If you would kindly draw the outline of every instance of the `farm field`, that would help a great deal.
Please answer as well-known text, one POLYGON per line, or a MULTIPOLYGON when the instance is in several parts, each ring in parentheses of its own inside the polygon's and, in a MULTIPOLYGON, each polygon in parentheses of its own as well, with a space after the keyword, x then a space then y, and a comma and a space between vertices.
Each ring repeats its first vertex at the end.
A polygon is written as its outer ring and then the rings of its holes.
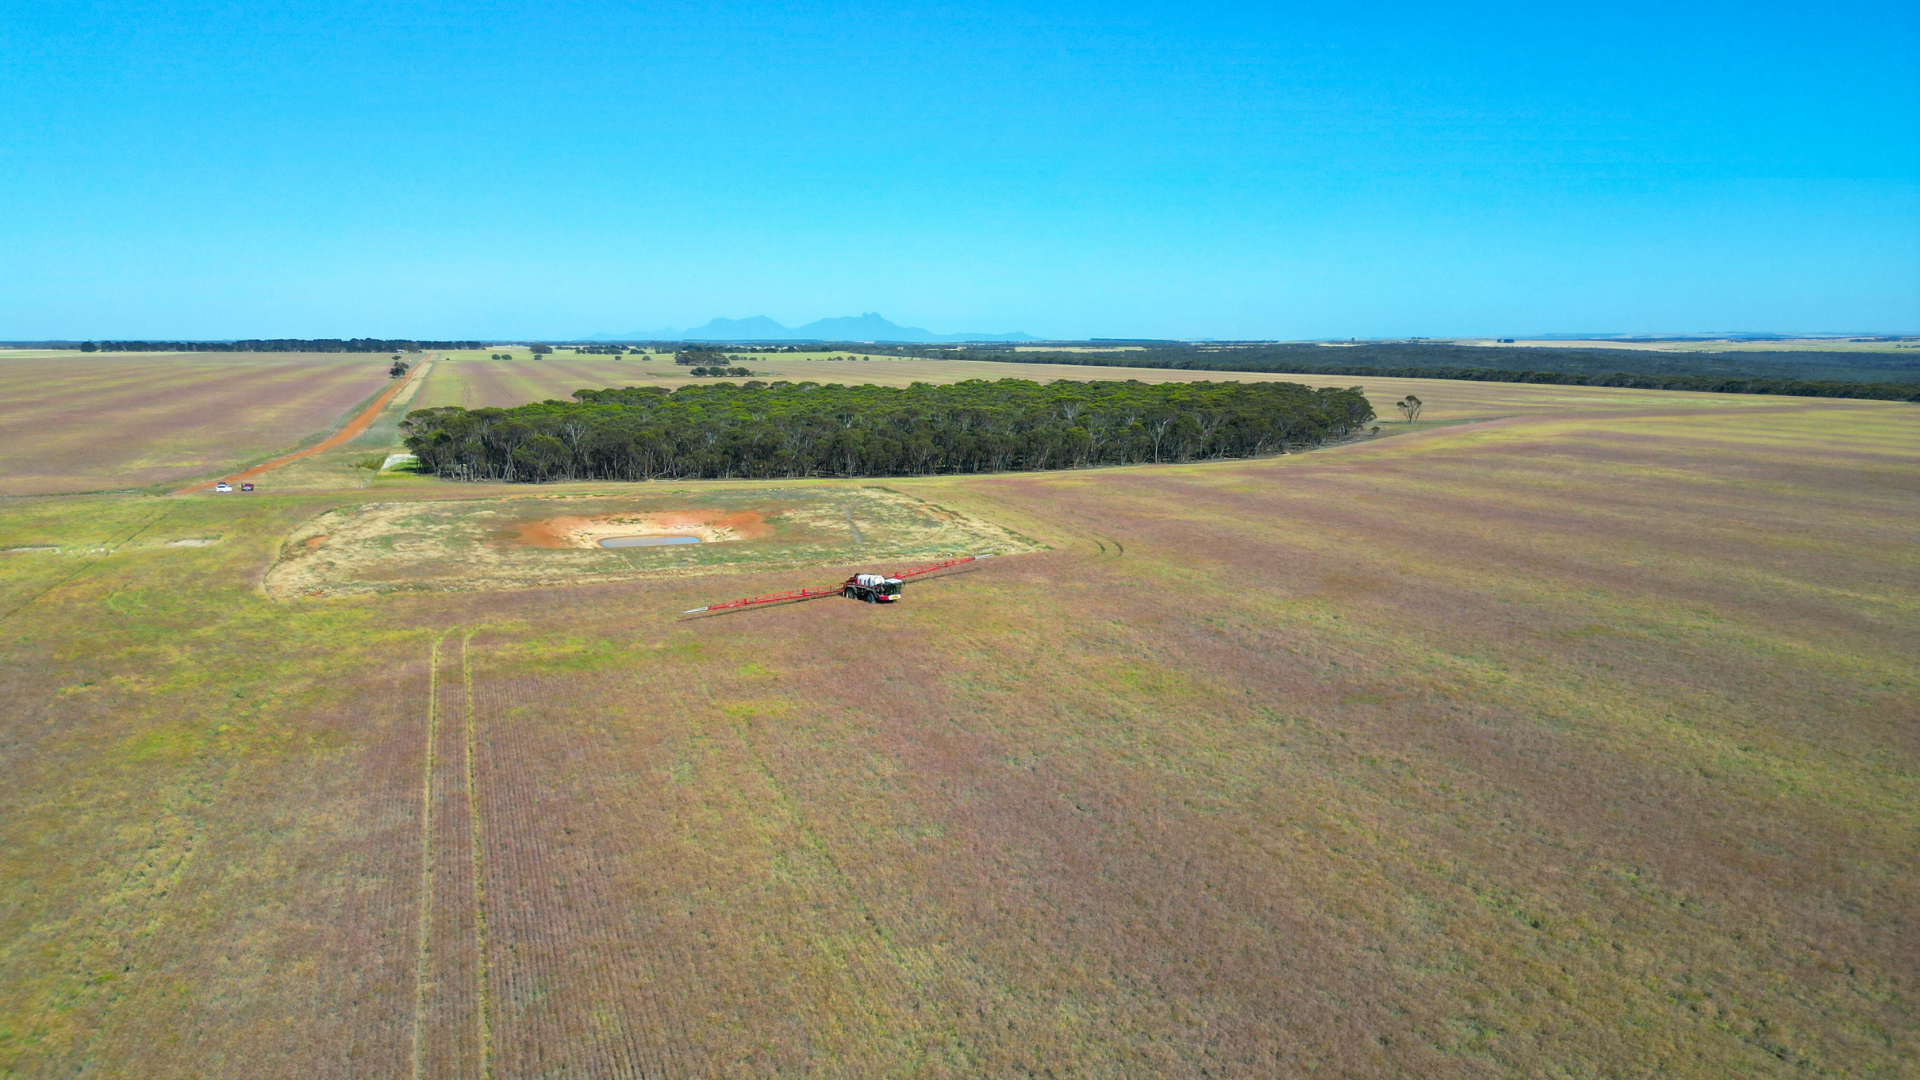
MULTIPOLYGON (((0 425, 0 495, 33 495, 116 489, 163 488, 187 479, 208 480, 281 455, 345 422, 388 383, 380 357, 331 354, 87 354, 0 352, 0 385, 13 405, 0 425)), ((1677 395, 1628 390, 1254 373, 1247 374, 897 359, 829 360, 818 358, 753 359, 752 366, 780 379, 904 386, 916 381, 943 383, 969 378, 1200 380, 1294 381, 1322 387, 1366 382, 1389 434, 1402 432, 1389 403, 1413 392, 1425 401, 1420 425, 1576 408, 1695 408, 1709 411, 1752 404, 1729 402, 1724 395, 1677 395)), ((363 462, 397 445, 400 422, 408 410, 456 403, 475 408, 570 396, 574 389, 629 385, 674 387, 697 382, 665 358, 646 361, 589 355, 488 361, 484 354, 454 352, 433 361, 417 386, 409 386, 367 431, 334 448, 252 478, 264 491, 327 490, 362 487, 373 479, 363 462)))
MULTIPOLYGON (((689 368, 675 366, 670 354, 645 358, 563 354, 545 357, 518 354, 510 361, 471 358, 455 353, 455 362, 442 364, 421 395, 419 408, 456 405, 468 408, 507 407, 550 398, 567 400, 575 389, 657 385, 665 389, 711 381, 688 375, 689 368)), ((943 384, 970 379, 1022 378, 1037 381, 1111 379, 1149 382, 1236 381, 1308 381, 1307 377, 1265 373, 1232 373, 1069 365, 1041 365, 982 361, 928 360, 853 354, 750 354, 736 351, 730 354, 749 357, 744 364, 767 380, 906 386, 916 382, 943 384), (856 358, 829 360, 829 356, 856 358)), ((1351 385, 1351 377, 1344 383, 1337 379, 1313 385, 1351 385)))
MULTIPOLYGON (((228 482, 244 482, 339 448, 371 443, 384 447, 394 442, 400 422, 433 366, 433 360, 419 361, 413 371, 403 377, 390 377, 388 385, 352 414, 336 424, 334 430, 319 441, 224 477, 228 482)), ((195 494, 214 488, 222 477, 189 485, 173 493, 179 495, 195 494)))
MULTIPOLYGON (((750 355, 745 365, 768 379, 899 386, 920 382, 943 384, 970 379, 1089 380, 1293 382, 1318 387, 1364 384, 1383 422, 1397 418, 1391 403, 1412 393, 1423 400, 1422 422, 1482 419, 1504 415, 1600 409, 1619 412, 1640 409, 1717 411, 1768 404, 1730 400, 1734 395, 1532 384, 1277 373, 1208 371, 871 357, 830 362, 826 357, 856 354, 777 355, 750 355)), ((447 362, 438 363, 413 407, 507 407, 545 399, 568 400, 575 389, 655 385, 667 389, 705 382, 672 363, 670 354, 652 358, 562 354, 544 359, 521 353, 504 362, 453 352, 447 362)))
POLYGON ((1487 347, 1611 349, 1666 352, 1760 352, 1883 353, 1899 355, 1920 347, 1920 343, 1911 338, 1902 340, 1809 338, 1776 340, 1701 339, 1640 341, 1605 339, 1525 339, 1502 341, 1495 339, 1461 339, 1455 344, 1487 347))
MULTIPOLYGON (((868 568, 824 541, 803 556, 637 580, 274 599, 272 568, 361 507, 419 501, 418 521, 390 514, 360 542, 458 575, 462 514, 548 522, 542 499, 630 514, 748 512, 783 499, 849 506, 862 482, 494 487, 383 477, 330 488, 316 458, 299 486, 238 498, 102 495, 10 500, 0 525, 0 1016, 0 1076, 532 1076, 1911 1075, 1920 1065, 1912 912, 1920 905, 1920 558, 1920 412, 1898 403, 1390 380, 1367 388, 1383 415, 1408 387, 1428 402, 1420 425, 1382 424, 1396 435, 1278 459, 885 482, 899 497, 1031 540, 1029 549, 909 586, 893 608, 834 600, 685 619, 680 610, 868 568)), ((664 547, 606 560, 684 558, 664 547)))
MULTIPOLYGON (((541 357, 516 352, 510 360, 494 360, 480 354, 452 353, 421 394, 419 408, 455 405, 467 408, 506 407, 547 399, 567 400, 575 390, 631 386, 658 386, 669 389, 702 381, 673 363, 671 352, 644 357, 562 353, 541 357)), ((770 379, 905 386, 917 381, 948 383, 970 378, 1029 378, 1033 379, 1139 377, 1146 381, 1184 380, 1190 373, 1176 371, 1117 374, 1128 369, 1070 367, 1057 371, 1032 365, 903 359, 889 356, 866 357, 846 352, 811 354, 751 354, 735 350, 730 354, 750 357, 744 365, 770 379)))
POLYGON ((56 353, 0 352, 0 389, 7 406, 0 414, 0 495, 45 494, 147 486, 190 479, 282 451, 303 436, 322 432, 389 383, 384 356, 329 354, 87 354, 64 350, 56 353))

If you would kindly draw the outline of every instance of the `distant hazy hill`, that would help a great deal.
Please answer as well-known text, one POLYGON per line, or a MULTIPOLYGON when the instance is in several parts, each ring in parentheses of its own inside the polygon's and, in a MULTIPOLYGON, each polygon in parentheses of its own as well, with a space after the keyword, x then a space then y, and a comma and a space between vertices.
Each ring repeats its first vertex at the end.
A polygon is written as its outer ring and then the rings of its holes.
POLYGON ((728 341, 866 341, 896 343, 942 343, 1037 340, 1030 335, 1018 332, 1000 334, 969 332, 942 335, 920 328, 898 326, 876 313, 866 313, 859 316, 822 319, 797 328, 789 328, 765 316, 736 319, 717 318, 702 326, 683 331, 636 331, 620 334, 594 334, 592 340, 636 341, 655 340, 728 341))

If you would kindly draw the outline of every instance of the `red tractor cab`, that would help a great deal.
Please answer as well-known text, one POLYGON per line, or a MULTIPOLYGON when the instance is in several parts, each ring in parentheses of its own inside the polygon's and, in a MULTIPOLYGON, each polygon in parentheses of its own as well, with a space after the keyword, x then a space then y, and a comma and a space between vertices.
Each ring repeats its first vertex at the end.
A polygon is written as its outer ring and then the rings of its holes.
POLYGON ((902 583, 901 578, 875 574, 855 574, 842 583, 841 593, 845 597, 857 599, 870 603, 889 603, 898 601, 901 595, 902 583))

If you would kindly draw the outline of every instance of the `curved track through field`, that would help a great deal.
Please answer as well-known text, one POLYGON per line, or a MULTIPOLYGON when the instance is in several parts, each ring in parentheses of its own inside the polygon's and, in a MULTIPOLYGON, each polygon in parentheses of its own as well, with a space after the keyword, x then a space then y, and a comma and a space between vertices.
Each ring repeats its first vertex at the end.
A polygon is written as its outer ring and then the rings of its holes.
POLYGON ((415 370, 407 379, 397 379, 371 403, 337 432, 316 444, 231 475, 197 483, 178 490, 173 494, 184 495, 208 490, 223 480, 230 483, 245 481, 279 467, 347 443, 363 434, 402 390, 423 378, 431 367, 432 353, 415 366, 415 370))

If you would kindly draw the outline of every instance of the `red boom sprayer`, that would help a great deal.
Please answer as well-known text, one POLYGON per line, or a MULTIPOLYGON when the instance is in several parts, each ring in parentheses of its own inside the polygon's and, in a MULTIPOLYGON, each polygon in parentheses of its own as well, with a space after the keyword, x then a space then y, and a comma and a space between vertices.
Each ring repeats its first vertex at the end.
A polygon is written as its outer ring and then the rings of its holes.
POLYGON ((836 595, 872 603, 891 603, 900 600, 903 581, 978 560, 990 556, 964 556, 888 575, 858 572, 837 585, 816 589, 803 589, 777 594, 747 598, 688 610, 681 613, 687 615, 789 601, 801 601, 836 595))

